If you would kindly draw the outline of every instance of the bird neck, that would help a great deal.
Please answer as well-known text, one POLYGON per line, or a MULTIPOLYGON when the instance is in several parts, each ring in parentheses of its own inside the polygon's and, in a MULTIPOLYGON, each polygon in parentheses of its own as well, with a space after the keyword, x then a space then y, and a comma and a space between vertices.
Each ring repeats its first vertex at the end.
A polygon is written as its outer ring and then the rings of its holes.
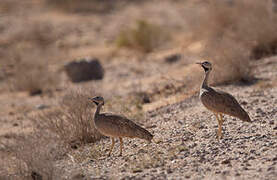
POLYGON ((205 70, 205 75, 202 83, 201 88, 205 88, 208 87, 208 82, 210 71, 210 70, 206 71, 205 70))
POLYGON ((95 116, 98 116, 100 113, 101 108, 103 104, 101 103, 99 104, 98 104, 96 109, 95 116))

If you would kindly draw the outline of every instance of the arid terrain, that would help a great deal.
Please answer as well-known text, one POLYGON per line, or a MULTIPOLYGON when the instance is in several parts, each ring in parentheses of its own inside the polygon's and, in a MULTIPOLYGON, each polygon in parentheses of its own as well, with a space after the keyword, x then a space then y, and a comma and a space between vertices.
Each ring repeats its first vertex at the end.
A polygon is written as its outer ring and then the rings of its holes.
POLYGON ((246 0, 220 1, 200 1, 158 0, 144 1, 80 0, 78 4, 73 0, 2 0, 0 4, 0 149, 0 179, 276 179, 277 173, 277 27, 273 1, 246 0), (119 156, 119 143, 118 139, 111 157, 107 156, 111 143, 110 139, 99 134, 93 124, 93 114, 96 108, 87 98, 100 95, 106 100, 103 112, 123 114, 148 130, 155 136, 151 144, 142 140, 124 138, 124 147, 123 156, 119 156), (218 126, 215 116, 202 105, 198 97, 200 84, 204 75, 203 69, 195 63, 206 59, 213 63, 210 81, 211 85, 232 94, 249 114, 252 122, 248 123, 226 115, 223 127, 223 139, 217 141, 216 134, 218 126), (104 75, 101 79, 75 83, 71 81, 65 69, 67 63, 85 58, 90 59, 96 58, 102 67, 104 75))

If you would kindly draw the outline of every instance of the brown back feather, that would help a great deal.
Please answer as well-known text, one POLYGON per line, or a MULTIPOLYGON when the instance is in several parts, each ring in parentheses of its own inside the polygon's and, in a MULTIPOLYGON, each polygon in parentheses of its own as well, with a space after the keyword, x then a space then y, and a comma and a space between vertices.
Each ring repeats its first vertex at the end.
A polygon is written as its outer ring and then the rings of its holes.
POLYGON ((251 122, 251 120, 249 116, 245 110, 244 110, 233 96, 225 92, 219 90, 215 90, 211 88, 207 88, 207 92, 206 90, 201 96, 201 100, 205 107, 212 111, 225 114, 236 117, 244 121, 251 122))
POLYGON ((145 129, 141 127, 132 121, 123 116, 116 115, 103 113, 104 114, 99 114, 99 116, 95 117, 95 124, 97 129, 103 134, 108 136, 119 137, 125 137, 145 139, 146 140, 151 141, 153 137, 153 135, 145 129))

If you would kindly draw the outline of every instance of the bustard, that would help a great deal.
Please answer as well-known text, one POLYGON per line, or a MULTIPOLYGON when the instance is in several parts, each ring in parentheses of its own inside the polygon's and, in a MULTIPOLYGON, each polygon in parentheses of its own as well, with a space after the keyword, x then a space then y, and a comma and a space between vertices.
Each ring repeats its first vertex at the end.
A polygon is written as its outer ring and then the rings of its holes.
POLYGON ((123 137, 136 138, 144 139, 150 142, 152 141, 153 135, 145 129, 136 124, 132 121, 123 116, 107 113, 100 113, 101 108, 104 103, 104 98, 99 96, 92 98, 88 98, 91 100, 97 105, 97 108, 94 117, 94 124, 97 130, 102 134, 106 136, 111 137, 112 141, 111 147, 108 155, 110 156, 114 146, 115 142, 114 138, 119 138, 120 142, 120 156, 122 155, 123 143, 123 137))
POLYGON ((200 89, 200 93, 199 97, 202 103, 206 108, 214 113, 218 122, 218 139, 222 138, 222 125, 224 121, 223 120, 223 114, 225 114, 241 119, 242 121, 251 122, 251 120, 248 114, 240 105, 234 97, 228 93, 218 90, 212 89, 214 88, 209 87, 208 82, 209 75, 212 69, 212 65, 210 62, 206 61, 204 62, 196 63, 202 66, 205 72, 205 76, 201 86, 200 89))

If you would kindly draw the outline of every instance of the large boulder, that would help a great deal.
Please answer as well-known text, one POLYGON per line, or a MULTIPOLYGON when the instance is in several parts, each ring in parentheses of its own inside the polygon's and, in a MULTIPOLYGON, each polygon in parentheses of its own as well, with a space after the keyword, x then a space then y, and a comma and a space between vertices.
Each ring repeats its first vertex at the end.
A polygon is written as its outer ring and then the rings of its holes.
POLYGON ((98 59, 94 58, 92 59, 82 59, 77 61, 73 61, 68 63, 65 65, 65 69, 66 73, 73 83, 74 82, 79 82, 93 80, 99 80, 103 79, 104 75, 104 70, 98 59))

